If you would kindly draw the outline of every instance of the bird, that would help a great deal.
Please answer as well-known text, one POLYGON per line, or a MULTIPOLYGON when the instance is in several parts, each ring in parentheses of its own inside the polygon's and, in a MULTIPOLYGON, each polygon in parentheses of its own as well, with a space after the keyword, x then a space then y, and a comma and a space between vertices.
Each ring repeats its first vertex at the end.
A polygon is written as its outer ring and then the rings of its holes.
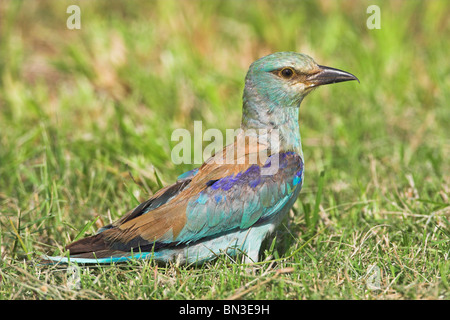
POLYGON ((304 161, 299 124, 299 109, 303 98, 319 86, 360 79, 349 72, 317 64, 309 55, 295 52, 276 52, 258 59, 251 64, 246 75, 242 103, 242 118, 239 132, 233 142, 214 154, 199 167, 180 175, 174 183, 162 188, 149 199, 131 210, 118 220, 100 228, 95 234, 68 244, 64 256, 46 256, 46 261, 61 263, 100 264, 124 262, 131 260, 152 259, 159 263, 202 264, 224 254, 234 258, 242 253, 244 263, 258 262, 262 241, 272 233, 296 202, 304 181, 304 161), (272 134, 278 139, 267 139, 272 134))

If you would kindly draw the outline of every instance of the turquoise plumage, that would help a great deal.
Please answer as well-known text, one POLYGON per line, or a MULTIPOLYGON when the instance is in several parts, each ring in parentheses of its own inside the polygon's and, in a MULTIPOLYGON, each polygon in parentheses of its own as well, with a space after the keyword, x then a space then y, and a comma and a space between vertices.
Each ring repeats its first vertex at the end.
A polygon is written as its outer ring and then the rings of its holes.
POLYGON ((298 121, 299 107, 304 97, 315 88, 321 85, 358 79, 350 73, 316 64, 312 58, 306 55, 293 52, 279 52, 264 57, 254 62, 247 73, 243 98, 243 112, 241 130, 234 143, 229 145, 209 159, 200 167, 181 175, 175 183, 160 190, 150 199, 142 203, 119 220, 100 229, 97 234, 77 241, 68 245, 69 257, 46 257, 51 262, 106 263, 126 261, 130 259, 152 259, 164 263, 175 260, 181 263, 201 263, 215 258, 224 253, 233 256, 243 251, 248 262, 257 261, 261 243, 265 237, 273 231, 295 202, 303 185, 304 173, 303 155, 298 121), (266 138, 276 133, 277 140, 270 140, 266 138), (262 150, 267 157, 261 157, 262 150))

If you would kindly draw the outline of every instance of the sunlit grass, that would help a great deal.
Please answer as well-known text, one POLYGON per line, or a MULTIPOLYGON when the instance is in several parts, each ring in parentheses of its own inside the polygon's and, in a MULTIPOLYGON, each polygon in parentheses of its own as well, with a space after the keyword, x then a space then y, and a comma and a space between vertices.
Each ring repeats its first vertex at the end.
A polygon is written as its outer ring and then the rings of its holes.
POLYGON ((0 299, 220 299, 229 298, 262 299, 392 299, 449 298, 450 204, 450 108, 449 48, 450 10, 446 1, 372 1, 381 7, 381 30, 366 29, 367 3, 350 1, 115 1, 81 1, 82 30, 66 29, 66 3, 59 1, 2 1, 0 9, 0 299), (318 89, 304 100, 299 114, 306 167, 305 185, 293 210, 276 234, 276 242, 269 238, 260 256, 266 263, 246 267, 226 256, 200 267, 157 266, 152 262, 133 262, 123 265, 80 269, 80 287, 74 287, 65 269, 35 266, 42 253, 58 253, 86 227, 85 235, 119 217, 159 189, 158 176, 165 186, 194 165, 173 165, 171 133, 178 128, 193 130, 193 120, 203 120, 203 129, 239 127, 245 72, 252 61, 266 54, 286 50, 304 52, 315 58, 318 63, 346 70, 358 76, 362 83, 344 83, 318 89), (380 291, 367 288, 368 271, 374 264, 380 269, 380 291))

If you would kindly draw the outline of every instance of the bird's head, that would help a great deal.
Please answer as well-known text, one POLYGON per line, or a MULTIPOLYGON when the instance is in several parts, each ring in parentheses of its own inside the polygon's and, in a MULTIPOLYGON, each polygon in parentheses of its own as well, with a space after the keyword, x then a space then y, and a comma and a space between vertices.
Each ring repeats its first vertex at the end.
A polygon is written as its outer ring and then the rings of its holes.
POLYGON ((304 54, 293 52, 278 52, 259 59, 250 66, 246 79, 246 85, 244 93, 244 99, 263 100, 253 102, 267 102, 262 104, 270 108, 289 107, 298 107, 305 96, 315 88, 322 85, 353 80, 359 81, 356 76, 341 70, 319 65, 310 57, 304 54))

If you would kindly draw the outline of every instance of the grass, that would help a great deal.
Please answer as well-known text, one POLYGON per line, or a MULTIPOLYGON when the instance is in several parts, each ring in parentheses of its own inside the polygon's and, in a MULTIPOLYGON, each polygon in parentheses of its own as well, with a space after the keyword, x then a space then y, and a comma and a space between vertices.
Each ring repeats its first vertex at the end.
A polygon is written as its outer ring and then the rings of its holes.
POLYGON ((450 9, 446 1, 371 1, 381 9, 381 30, 366 28, 367 3, 350 1, 157 1, 78 1, 82 13, 81 30, 66 29, 68 2, 55 1, 1 1, 0 11, 0 299, 428 299, 449 299, 450 203, 450 106, 450 65, 448 61, 450 21, 450 9), (73 270, 56 267, 41 268, 36 265, 42 253, 61 253, 64 245, 77 238, 94 233, 98 227, 116 219, 194 165, 174 165, 170 159, 172 130, 179 128, 193 129, 193 120, 203 120, 203 129, 239 127, 243 81, 250 62, 266 54, 286 50, 305 52, 321 63, 357 74, 362 83, 345 83, 321 88, 306 98, 299 113, 306 167, 306 181, 297 203, 273 238, 268 239, 261 253, 262 263, 246 266, 225 256, 198 268, 170 265, 162 267, 146 261, 111 266, 80 268, 78 282, 71 277, 73 270), (373 270, 378 270, 378 290, 369 285, 373 270))

